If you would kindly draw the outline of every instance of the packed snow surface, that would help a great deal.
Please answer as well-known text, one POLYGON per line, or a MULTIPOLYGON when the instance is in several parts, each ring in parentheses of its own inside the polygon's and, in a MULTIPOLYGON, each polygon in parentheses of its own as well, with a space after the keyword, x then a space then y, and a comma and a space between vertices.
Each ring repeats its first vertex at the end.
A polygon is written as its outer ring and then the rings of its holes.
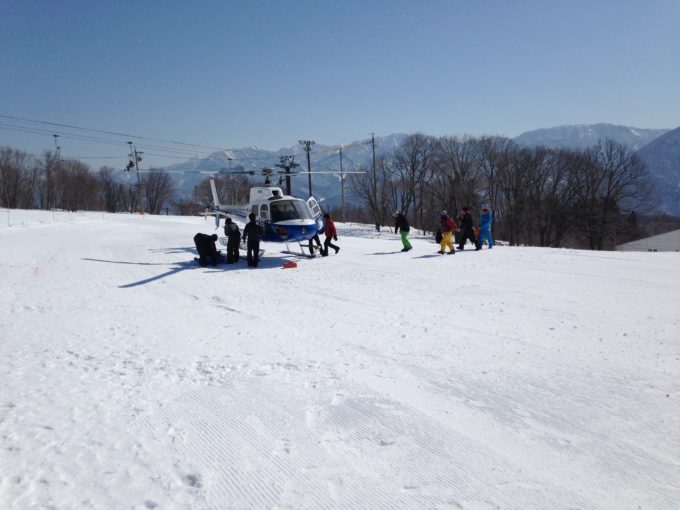
POLYGON ((412 233, 413 251, 400 254, 400 240, 386 228, 377 234, 370 226, 338 224, 340 253, 310 260, 281 253, 282 245, 268 244, 260 268, 247 268, 245 262, 203 269, 194 264, 193 234, 214 232, 213 222, 204 218, 0 210, 0 508, 115 509, 680 509, 680 254, 595 252, 499 246, 441 256, 430 238, 412 233), (283 262, 297 260, 298 268, 283 269, 283 262))

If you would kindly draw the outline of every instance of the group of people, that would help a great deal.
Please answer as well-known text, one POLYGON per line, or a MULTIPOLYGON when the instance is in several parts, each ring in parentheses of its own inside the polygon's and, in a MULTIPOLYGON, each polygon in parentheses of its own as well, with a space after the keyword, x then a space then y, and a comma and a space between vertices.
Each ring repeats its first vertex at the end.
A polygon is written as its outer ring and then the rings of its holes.
POLYGON ((231 218, 226 217, 224 231, 227 238, 227 248, 226 261, 217 250, 215 243, 218 239, 217 234, 208 235, 201 233, 197 233, 194 237, 194 242, 199 256, 197 259, 202 268, 208 265, 215 266, 224 260, 228 264, 236 263, 240 260, 239 249, 242 237, 247 249, 246 256, 248 267, 257 267, 259 262, 259 246, 262 229, 256 220, 256 215, 252 212, 249 216, 249 221, 244 228, 243 237, 237 224, 233 222, 231 218))
MULTIPOLYGON (((240 260, 239 247, 243 241, 246 246, 246 257, 248 267, 257 267, 259 263, 259 246, 263 228, 257 222, 257 216, 253 213, 249 213, 249 222, 245 225, 242 235, 238 225, 228 216, 225 221, 224 231, 227 238, 226 263, 231 264, 236 263, 240 260)), ((194 236, 194 242, 199 256, 197 259, 202 268, 208 265, 215 266, 224 260, 216 248, 217 234, 210 235, 199 233, 194 236)), ((326 236, 322 246, 318 233, 309 240, 309 248, 312 256, 316 247, 323 256, 327 256, 331 247, 337 255, 341 247, 332 243, 338 240, 337 231, 330 214, 326 212, 323 216, 324 223, 321 232, 326 236)))
MULTIPOLYGON (((455 254, 454 241, 454 233, 457 233, 458 249, 462 251, 468 239, 475 246, 475 251, 482 250, 482 243, 486 240, 489 249, 493 248, 494 242, 491 232, 492 216, 488 208, 483 208, 478 229, 475 228, 472 216, 472 210, 468 207, 463 207, 457 224, 444 209, 440 214, 440 226, 435 239, 440 245, 439 254, 450 254, 455 254)), ((227 247, 226 264, 239 262, 239 247, 243 239, 247 249, 247 263, 249 267, 257 267, 259 262, 259 246, 262 230, 254 213, 250 213, 248 222, 244 228, 242 237, 238 226, 230 218, 226 218, 224 230, 227 237, 227 247)), ((312 256, 317 249, 323 256, 327 256, 331 248, 338 254, 340 247, 332 243, 338 240, 336 227, 329 213, 324 213, 323 218, 323 227, 309 241, 309 250, 312 256), (323 233, 325 238, 322 246, 318 233, 323 233)), ((217 265, 221 260, 215 244, 218 238, 217 234, 209 235, 198 233, 194 238, 199 262, 202 267, 208 264, 217 265)), ((404 214, 397 210, 392 215, 395 220, 395 233, 401 233, 402 252, 409 252, 413 248, 408 239, 410 225, 404 214)))
MULTIPOLYGON (((472 216, 472 210, 468 207, 463 207, 457 223, 453 220, 445 210, 440 212, 440 226, 435 240, 441 245, 438 253, 445 254, 448 247, 448 254, 455 254, 453 238, 454 233, 458 233, 458 249, 463 250, 468 238, 475 246, 475 251, 481 250, 484 240, 488 243, 489 250, 493 247, 494 242, 491 232, 492 217, 491 212, 487 207, 483 208, 480 217, 480 223, 477 236, 472 216)), ((398 209, 392 214, 395 221, 395 233, 401 232, 401 239, 403 247, 402 252, 407 252, 413 248, 408 239, 410 228, 407 219, 398 209)))
MULTIPOLYGON (((248 267, 257 267, 259 262, 259 246, 262 229, 256 220, 256 215, 253 213, 249 213, 249 221, 245 226, 243 230, 243 242, 246 246, 246 258, 248 267)), ((240 258, 239 251, 239 247, 241 243, 241 233, 237 224, 233 222, 231 218, 226 217, 224 230, 227 238, 227 252, 226 263, 230 264, 238 262, 240 258)))

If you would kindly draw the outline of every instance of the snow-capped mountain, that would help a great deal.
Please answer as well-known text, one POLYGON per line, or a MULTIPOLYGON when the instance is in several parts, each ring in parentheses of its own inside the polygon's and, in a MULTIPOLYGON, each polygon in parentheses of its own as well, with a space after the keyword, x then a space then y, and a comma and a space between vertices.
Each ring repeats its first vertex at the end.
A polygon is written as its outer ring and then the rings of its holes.
POLYGON ((660 210, 674 216, 680 216, 680 127, 654 140, 639 150, 637 154, 646 164, 660 201, 660 210))
POLYGON ((603 123, 590 125, 566 125, 549 128, 539 129, 522 133, 513 140, 519 144, 532 147, 537 146, 547 146, 559 148, 584 148, 596 145, 599 141, 610 139, 636 150, 644 146, 670 130, 666 129, 647 129, 622 126, 603 123))
MULTIPOLYGON (((525 132, 514 139, 519 145, 532 146, 546 145, 553 147, 580 149, 595 145, 602 140, 610 139, 639 151, 639 155, 648 166, 650 175, 660 198, 659 210, 675 215, 680 215, 680 130, 635 128, 601 123, 592 125, 561 126, 525 132)), ((307 168, 306 154, 300 144, 275 151, 271 151, 252 146, 235 150, 215 152, 204 158, 196 158, 168 167, 173 173, 177 190, 184 197, 190 196, 194 188, 206 175, 199 172, 210 172, 243 170, 256 172, 266 167, 275 169, 283 155, 295 155, 295 161, 304 172, 307 168)), ((311 153, 311 167, 314 172, 338 171, 337 175, 320 173, 313 176, 312 192, 316 197, 325 201, 325 207, 329 208, 340 205, 341 189, 339 177, 340 166, 339 147, 315 144, 311 153)), ((370 168, 372 161, 372 150, 370 139, 350 143, 343 147, 343 171, 349 171, 370 168)), ((376 157, 392 154, 408 135, 404 134, 394 134, 375 138, 376 157)), ((292 179, 293 195, 308 196, 308 178, 304 174, 292 179)), ((351 185, 345 185, 346 200, 353 201, 353 191, 351 185)), ((256 182, 260 177, 254 176, 252 180, 256 182)))
MULTIPOLYGON (((272 151, 262 149, 254 146, 226 151, 217 151, 204 158, 195 158, 167 167, 166 170, 171 171, 175 181, 176 188, 181 195, 190 196, 195 186, 206 177, 205 173, 214 172, 252 171, 258 172, 264 168, 277 169, 281 156, 294 155, 296 163, 300 165, 298 170, 307 171, 306 154, 301 145, 272 151)), ((339 146, 328 146, 316 144, 310 154, 312 172, 339 172, 335 175, 319 173, 313 176, 312 189, 314 196, 325 201, 327 207, 337 206, 340 202, 341 191, 339 178, 340 168, 339 146)), ((342 151, 344 172, 357 171, 370 165, 372 160, 372 147, 369 139, 350 143, 342 151)), ((376 157, 393 152, 407 135, 401 134, 395 134, 388 136, 375 138, 376 157)), ((308 193, 308 176, 304 174, 294 178, 292 185, 294 195, 305 197, 308 193)), ((346 197, 351 198, 352 192, 351 186, 345 185, 346 197)), ((260 177, 255 175, 252 180, 257 181, 260 177)))

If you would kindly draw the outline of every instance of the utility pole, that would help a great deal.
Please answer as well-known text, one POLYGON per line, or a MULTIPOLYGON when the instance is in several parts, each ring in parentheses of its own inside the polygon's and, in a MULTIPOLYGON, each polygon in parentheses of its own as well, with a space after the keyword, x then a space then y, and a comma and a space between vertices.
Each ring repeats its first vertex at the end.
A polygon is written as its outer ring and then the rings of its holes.
POLYGON ((49 209, 53 208, 56 204, 55 198, 56 194, 54 189, 55 185, 55 178, 58 173, 60 165, 60 150, 61 148, 58 144, 59 135, 53 133, 53 137, 55 146, 55 157, 53 161, 46 161, 45 177, 46 183, 46 189, 45 206, 49 209))
MULTIPOLYGON (((375 144, 374 133, 371 134, 372 154, 372 162, 373 184, 373 192, 375 195, 376 205, 378 202, 378 196, 377 185, 376 172, 375 149, 375 144)), ((380 223, 376 220, 376 231, 380 233, 380 223)))
POLYGON ((140 182, 138 163, 142 160, 141 155, 144 152, 138 152, 131 141, 127 142, 130 147, 130 155, 129 153, 130 161, 126 168, 129 172, 132 166, 130 163, 132 163, 136 170, 137 178, 137 182, 139 186, 140 182))
POLYGON ((376 170, 375 149, 375 144, 374 133, 372 133, 371 141, 372 147, 372 165, 373 177, 375 181, 376 175, 376 170))
MULTIPOLYGON (((139 162, 142 160, 141 155, 144 152, 137 151, 132 142, 130 141, 126 143, 128 143, 130 147, 130 161, 133 162, 136 170, 137 178, 137 195, 142 192, 140 179, 139 172, 139 162)), ((132 167, 128 164, 128 170, 132 167)), ((141 206, 141 200, 140 203, 141 206)))
POLYGON ((290 173, 290 169, 301 166, 293 161, 295 156, 280 156, 280 163, 274 166, 281 168, 285 170, 286 186, 286 195, 292 195, 290 173))
POLYGON ((299 140, 299 143, 305 146, 305 150, 307 154, 308 176, 309 197, 313 196, 312 195, 312 187, 311 170, 310 153, 311 149, 311 145, 315 144, 315 141, 311 140, 299 140))
POLYGON ((343 153, 342 148, 339 149, 340 161, 340 169, 341 191, 342 215, 342 221, 345 222, 346 220, 345 199, 344 190, 344 183, 345 177, 343 171, 343 156, 342 158, 343 153))
POLYGON ((53 134, 54 141, 56 150, 56 157, 57 163, 60 159, 60 152, 61 146, 58 145, 58 141, 59 135, 55 134, 53 134))

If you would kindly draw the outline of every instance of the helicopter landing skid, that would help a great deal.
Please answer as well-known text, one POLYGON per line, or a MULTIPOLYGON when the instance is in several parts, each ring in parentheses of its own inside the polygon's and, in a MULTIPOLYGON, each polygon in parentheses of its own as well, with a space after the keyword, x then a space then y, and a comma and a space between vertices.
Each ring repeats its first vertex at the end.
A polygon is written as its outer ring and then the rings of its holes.
MULTIPOLYGON (((219 237, 218 239, 220 244, 227 248, 228 245, 228 238, 226 237, 219 237)), ((247 246, 242 241, 239 245, 239 250, 246 251, 247 251, 247 246)), ((261 257, 264 253, 264 249, 259 249, 258 256, 261 257)))
MULTIPOLYGON (((315 254, 312 254, 308 253, 308 248, 303 247, 302 243, 297 243, 299 247, 300 251, 294 251, 289 248, 288 243, 284 243, 286 244, 286 250, 282 251, 282 253, 308 258, 315 258, 315 254), (304 251, 307 250, 307 253, 304 251)), ((314 249, 318 251, 318 248, 314 249)))

